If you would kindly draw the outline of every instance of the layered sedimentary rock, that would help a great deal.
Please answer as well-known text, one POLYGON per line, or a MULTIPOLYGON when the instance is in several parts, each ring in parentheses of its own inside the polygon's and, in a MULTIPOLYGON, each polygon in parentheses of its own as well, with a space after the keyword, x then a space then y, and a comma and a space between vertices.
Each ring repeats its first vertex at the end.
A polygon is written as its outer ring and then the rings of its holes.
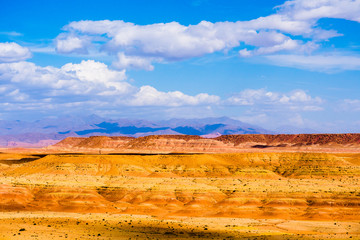
POLYGON ((259 219, 266 218, 301 220, 360 220, 360 195, 359 191, 360 169, 360 154, 281 153, 237 153, 236 154, 134 155, 49 155, 23 164, 11 164, 2 171, 0 190, 0 208, 4 211, 22 210, 27 211, 90 212, 104 212, 166 216, 223 217, 234 217, 259 219))
POLYGON ((199 136, 185 135, 156 135, 136 138, 128 137, 111 137, 97 136, 86 138, 80 138, 70 137, 50 147, 50 149, 75 151, 77 150, 81 151, 101 149, 111 151, 134 152, 229 152, 237 152, 260 149, 260 150, 281 151, 287 150, 292 151, 300 151, 304 150, 311 151, 340 151, 343 149, 347 149, 351 151, 359 151, 360 143, 360 134, 299 134, 291 135, 283 134, 277 135, 255 134, 246 134, 242 135, 225 135, 214 138, 203 138, 199 136))

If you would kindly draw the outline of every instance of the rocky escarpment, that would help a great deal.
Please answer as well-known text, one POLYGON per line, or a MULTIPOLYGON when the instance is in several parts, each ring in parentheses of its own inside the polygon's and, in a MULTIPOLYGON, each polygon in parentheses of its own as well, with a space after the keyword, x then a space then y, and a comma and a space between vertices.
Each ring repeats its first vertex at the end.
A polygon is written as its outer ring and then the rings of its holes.
POLYGON ((238 145, 251 142, 264 144, 268 145, 287 144, 299 146, 310 145, 332 145, 336 144, 343 145, 356 144, 360 144, 360 134, 280 134, 276 135, 264 134, 245 134, 243 135, 225 135, 215 138, 216 140, 227 143, 231 143, 235 145, 238 145))
POLYGON ((246 134, 242 135, 225 135, 214 138, 205 138, 193 135, 155 135, 137 138, 129 137, 117 137, 95 136, 87 138, 81 138, 73 137, 67 138, 51 147, 51 148, 61 150, 82 150, 97 150, 102 149, 110 151, 135 152, 151 151, 168 152, 236 152, 250 149, 254 151, 260 149, 263 151, 264 149, 275 150, 279 149, 284 150, 319 150, 326 149, 327 151, 332 148, 341 149, 350 149, 352 152, 358 150, 360 145, 360 134, 281 134, 277 135, 257 134, 246 134))

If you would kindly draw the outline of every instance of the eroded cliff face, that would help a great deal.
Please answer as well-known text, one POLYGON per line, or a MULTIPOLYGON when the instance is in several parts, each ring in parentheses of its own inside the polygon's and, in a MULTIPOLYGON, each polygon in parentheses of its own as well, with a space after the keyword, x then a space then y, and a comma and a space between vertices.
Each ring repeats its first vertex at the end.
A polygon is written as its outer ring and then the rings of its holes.
POLYGON ((339 151, 346 149, 353 151, 357 151, 360 146, 360 134, 299 134, 291 135, 283 134, 277 135, 255 134, 246 134, 244 135, 225 135, 214 138, 203 138, 199 136, 185 135, 156 135, 136 138, 128 137, 113 137, 97 136, 86 138, 67 138, 51 147, 52 149, 65 150, 79 150, 81 151, 101 149, 111 151, 134 152, 215 152, 234 152, 249 151, 249 149, 253 151, 259 150, 264 151, 296 151, 300 150, 315 151, 332 151, 330 150, 339 151))

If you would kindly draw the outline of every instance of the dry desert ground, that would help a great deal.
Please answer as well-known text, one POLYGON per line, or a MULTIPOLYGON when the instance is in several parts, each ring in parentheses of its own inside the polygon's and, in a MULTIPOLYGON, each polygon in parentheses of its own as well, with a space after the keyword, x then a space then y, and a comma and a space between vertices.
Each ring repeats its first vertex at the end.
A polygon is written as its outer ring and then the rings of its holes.
POLYGON ((330 153, 314 152, 267 152, 167 154, 85 153, 63 153, 46 150, 26 150, 3 149, 0 158, 0 239, 254 239, 360 239, 360 153, 334 152, 330 153))

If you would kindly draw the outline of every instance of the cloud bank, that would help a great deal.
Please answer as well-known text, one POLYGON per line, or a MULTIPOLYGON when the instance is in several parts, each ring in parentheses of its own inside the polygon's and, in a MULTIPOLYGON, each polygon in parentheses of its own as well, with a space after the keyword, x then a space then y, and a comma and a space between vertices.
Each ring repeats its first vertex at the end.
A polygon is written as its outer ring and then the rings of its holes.
MULTIPOLYGON (((56 48, 59 53, 87 53, 89 48, 97 49, 114 57, 113 66, 120 69, 131 68, 153 70, 152 62, 160 62, 179 61, 202 56, 221 51, 237 50, 240 57, 246 57, 266 55, 281 54, 281 57, 272 57, 271 61, 278 61, 280 66, 284 65, 282 59, 296 55, 304 58, 321 47, 321 42, 326 41, 331 38, 341 36, 336 30, 323 29, 316 24, 320 18, 336 18, 359 22, 360 16, 360 0, 323 0, 319 1, 303 0, 293 0, 276 7, 277 13, 248 21, 226 22, 219 22, 213 23, 206 21, 202 21, 198 24, 185 26, 176 22, 142 25, 116 20, 91 21, 89 20, 72 22, 64 27, 65 32, 61 33, 56 40, 56 48)), ((321 67, 328 68, 339 67, 321 60, 321 67)), ((289 66, 299 66, 305 68, 309 67, 294 60, 289 66)))
MULTIPOLYGON (((2 94, 0 108, 16 110, 12 107, 25 110, 28 109, 38 110, 42 108, 84 107, 89 106, 93 106, 99 109, 105 109, 121 107, 132 107, 155 106, 169 107, 190 106, 213 104, 221 102, 218 96, 201 93, 194 96, 188 95, 178 91, 174 91, 164 92, 147 85, 139 87, 134 86, 127 81, 126 70, 114 70, 110 68, 104 63, 92 60, 83 60, 79 63, 68 63, 59 68, 50 66, 42 67, 30 62, 24 61, 10 62, 0 63, 0 93, 2 94)), ((26 49, 16 44, 6 44, 22 50, 26 49)), ((16 60, 14 56, 11 60, 16 60)))
POLYGON ((295 111, 319 111, 323 110, 321 104, 325 101, 319 97, 313 97, 308 94, 303 90, 300 89, 292 91, 288 93, 272 92, 265 89, 246 89, 232 96, 225 101, 227 104, 235 106, 253 106, 269 111, 280 111, 278 110, 286 111, 290 110, 295 111))
MULTIPOLYGON (((206 93, 202 93, 192 96, 179 91, 160 91, 153 87, 148 85, 138 87, 130 83, 127 78, 126 69, 112 69, 104 63, 93 60, 83 60, 79 63, 68 63, 59 68, 51 66, 42 67, 28 61, 21 61, 22 57, 19 53, 17 62, 14 54, 12 58, 13 62, 6 62, 0 63, 1 101, 0 107, 5 111, 17 109, 25 111, 29 110, 73 108, 74 111, 83 108, 94 107, 100 110, 105 110, 126 107, 154 107, 175 108, 187 106, 203 106, 209 109, 215 106, 258 106, 271 105, 277 111, 275 106, 304 111, 314 111, 322 109, 315 106, 321 104, 322 100, 317 97, 312 97, 302 90, 296 90, 290 93, 269 92, 264 89, 248 89, 223 100, 219 96, 206 93)), ((13 46, 28 55, 29 50, 17 44, 6 43, 6 46, 13 46)), ((131 58, 126 60, 135 66, 144 63, 135 58, 131 58)))

